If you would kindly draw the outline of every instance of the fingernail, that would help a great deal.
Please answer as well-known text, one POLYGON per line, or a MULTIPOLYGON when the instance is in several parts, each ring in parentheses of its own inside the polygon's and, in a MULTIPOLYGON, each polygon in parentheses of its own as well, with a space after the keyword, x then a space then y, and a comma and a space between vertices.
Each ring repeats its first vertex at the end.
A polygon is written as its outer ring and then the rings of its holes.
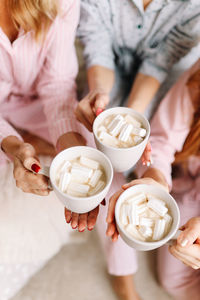
POLYGON ((180 244, 181 244, 182 247, 185 247, 188 243, 189 241, 187 239, 183 239, 180 244))
POLYGON ((81 230, 79 230, 80 233, 85 231, 85 229, 81 230))
POLYGON ((72 229, 76 229, 77 227, 78 226, 73 227, 72 225, 72 229))
POLYGON ((92 228, 88 228, 89 231, 92 231, 94 229, 92 228))
POLYGON ((40 170, 41 169, 40 166, 36 165, 38 164, 33 164, 31 167, 32 170, 36 173, 38 173, 40 170))
POLYGON ((101 108, 97 108, 96 112, 96 116, 97 116, 103 112, 103 109, 101 108))
POLYGON ((122 186, 122 189, 125 189, 129 186, 125 184, 125 185, 122 186))

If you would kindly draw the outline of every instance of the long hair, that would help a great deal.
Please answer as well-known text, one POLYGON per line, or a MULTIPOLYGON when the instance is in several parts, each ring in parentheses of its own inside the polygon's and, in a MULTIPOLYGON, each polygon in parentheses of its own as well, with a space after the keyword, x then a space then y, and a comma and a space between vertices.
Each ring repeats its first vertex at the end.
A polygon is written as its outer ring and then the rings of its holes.
POLYGON ((175 164, 177 163, 186 161, 189 156, 194 155, 200 155, 200 70, 198 70, 190 77, 187 83, 188 88, 191 96, 193 105, 195 110, 193 118, 193 120, 190 131, 186 139, 181 152, 177 152, 175 156, 175 164))
POLYGON ((9 11, 13 22, 18 30, 21 26, 25 32, 33 31, 36 39, 43 39, 53 21, 56 17, 58 13, 58 3, 57 5, 58 0, 8 0, 7 2, 9 11))

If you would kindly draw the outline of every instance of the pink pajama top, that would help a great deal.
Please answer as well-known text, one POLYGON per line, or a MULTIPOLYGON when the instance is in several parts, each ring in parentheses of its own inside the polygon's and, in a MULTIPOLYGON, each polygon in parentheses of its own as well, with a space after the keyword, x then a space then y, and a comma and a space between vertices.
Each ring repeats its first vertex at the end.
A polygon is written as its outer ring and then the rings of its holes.
MULTIPOLYGON (((187 136, 190 130, 190 127, 193 119, 194 109, 191 97, 187 86, 187 82, 191 75, 200 69, 200 58, 192 68, 183 74, 179 80, 168 93, 161 103, 151 123, 151 137, 150 139, 152 147, 153 164, 152 167, 160 170, 164 175, 173 193, 180 195, 183 200, 190 197, 200 201, 200 157, 194 156, 189 157, 187 164, 187 168, 186 172, 181 171, 176 178, 174 178, 172 184, 172 163, 173 163, 176 151, 181 151, 187 136)), ((146 169, 147 168, 139 166, 138 171, 139 175, 143 174, 146 169)))
MULTIPOLYGON (((43 44, 35 41, 32 31, 25 34, 21 29, 17 38, 12 44, 0 27, 0 129, 0 142, 7 136, 12 135, 20 137, 15 128, 23 129, 33 133, 55 144, 59 136, 68 131, 79 131, 79 124, 75 120, 73 111, 76 105, 76 90, 75 79, 78 71, 78 67, 74 45, 75 34, 79 18, 79 0, 61 0, 61 14, 55 19, 48 32, 46 38, 43 44)), ((0 163, 5 159, 4 153, 0 150, 0 163)))

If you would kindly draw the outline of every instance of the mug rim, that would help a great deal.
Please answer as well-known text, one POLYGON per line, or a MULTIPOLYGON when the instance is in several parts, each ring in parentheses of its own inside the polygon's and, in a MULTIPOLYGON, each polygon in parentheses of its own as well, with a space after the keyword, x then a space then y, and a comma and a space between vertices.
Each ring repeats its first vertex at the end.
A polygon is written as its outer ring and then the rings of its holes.
POLYGON ((52 185, 54 189, 58 192, 63 196, 75 201, 86 200, 95 198, 103 193, 107 187, 111 185, 113 178, 113 168, 111 163, 109 159, 105 154, 98 150, 98 149, 87 146, 75 146, 73 147, 72 147, 65 149, 57 154, 52 161, 50 166, 49 177, 52 185), (64 152, 73 151, 71 150, 75 148, 79 148, 80 150, 84 148, 84 149, 87 148, 95 152, 97 152, 101 155, 103 156, 103 157, 107 162, 110 168, 111 174, 110 178, 108 180, 104 188, 99 192, 91 196, 87 197, 75 197, 61 191, 60 190, 55 183, 51 180, 51 176, 53 165, 54 163, 55 165, 55 160, 58 156, 64 152))
POLYGON ((118 107, 109 108, 105 110, 95 118, 93 125, 93 133, 95 137, 101 145, 102 145, 113 151, 118 151, 120 150, 125 152, 126 151, 132 150, 134 147, 134 149, 140 146, 145 143, 149 139, 150 133, 150 124, 146 117, 142 114, 136 111, 131 108, 126 107, 122 107, 118 106, 118 107), (100 140, 95 129, 94 128, 96 124, 97 123, 99 118, 103 116, 103 114, 106 114, 109 110, 109 112, 112 110, 116 110, 118 109, 122 109, 128 111, 128 110, 134 112, 134 114, 135 114, 143 118, 143 121, 144 119, 147 125, 147 128, 145 128, 147 131, 147 133, 144 139, 138 144, 130 147, 124 148, 113 147, 105 144, 100 140))
POLYGON ((117 201, 115 208, 115 216, 117 227, 119 227, 123 234, 129 239, 139 245, 144 246, 155 247, 154 249, 161 244, 163 245, 169 241, 176 233, 179 227, 180 221, 180 211, 178 206, 175 200, 171 195, 171 194, 166 192, 162 187, 158 187, 154 185, 142 184, 138 184, 127 189, 120 195, 117 201), (129 233, 125 231, 123 227, 121 226, 119 218, 120 206, 122 203, 122 195, 131 189, 133 189, 137 186, 143 186, 147 187, 151 186, 155 187, 159 190, 163 190, 172 201, 175 205, 177 213, 177 219, 173 233, 169 231, 169 232, 163 239, 153 242, 147 242, 138 240, 130 235, 129 233))

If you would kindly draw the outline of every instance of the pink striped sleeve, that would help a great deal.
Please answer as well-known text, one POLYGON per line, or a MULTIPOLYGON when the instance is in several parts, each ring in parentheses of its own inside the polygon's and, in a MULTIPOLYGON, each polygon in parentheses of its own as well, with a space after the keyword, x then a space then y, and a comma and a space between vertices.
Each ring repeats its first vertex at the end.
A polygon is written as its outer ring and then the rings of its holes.
POLYGON ((41 75, 40 75, 37 88, 40 97, 43 102, 45 115, 46 114, 49 126, 49 130, 53 143, 56 144, 58 137, 66 132, 73 131, 79 132, 80 130, 79 125, 74 116, 74 111, 76 104, 76 88, 75 79, 78 71, 78 67, 74 43, 75 36, 79 18, 79 7, 80 5, 79 0, 63 0, 62 2, 63 6, 62 15, 56 20, 51 29, 49 34, 52 35, 46 38, 52 39, 41 75))
MULTIPOLYGON (((186 83, 188 80, 188 78, 191 74, 191 70, 194 70, 194 65, 193 68, 186 72, 168 93, 161 103, 155 115, 151 124, 151 135, 150 140, 152 147, 152 154, 153 162, 152 168, 157 168, 162 172, 166 179, 170 187, 172 186, 171 169, 171 165, 173 162, 176 151, 181 151, 186 138, 189 132, 193 116, 194 111, 192 103, 186 83)), ((148 168, 144 167, 139 162, 137 169, 139 177, 141 177, 148 168)))

